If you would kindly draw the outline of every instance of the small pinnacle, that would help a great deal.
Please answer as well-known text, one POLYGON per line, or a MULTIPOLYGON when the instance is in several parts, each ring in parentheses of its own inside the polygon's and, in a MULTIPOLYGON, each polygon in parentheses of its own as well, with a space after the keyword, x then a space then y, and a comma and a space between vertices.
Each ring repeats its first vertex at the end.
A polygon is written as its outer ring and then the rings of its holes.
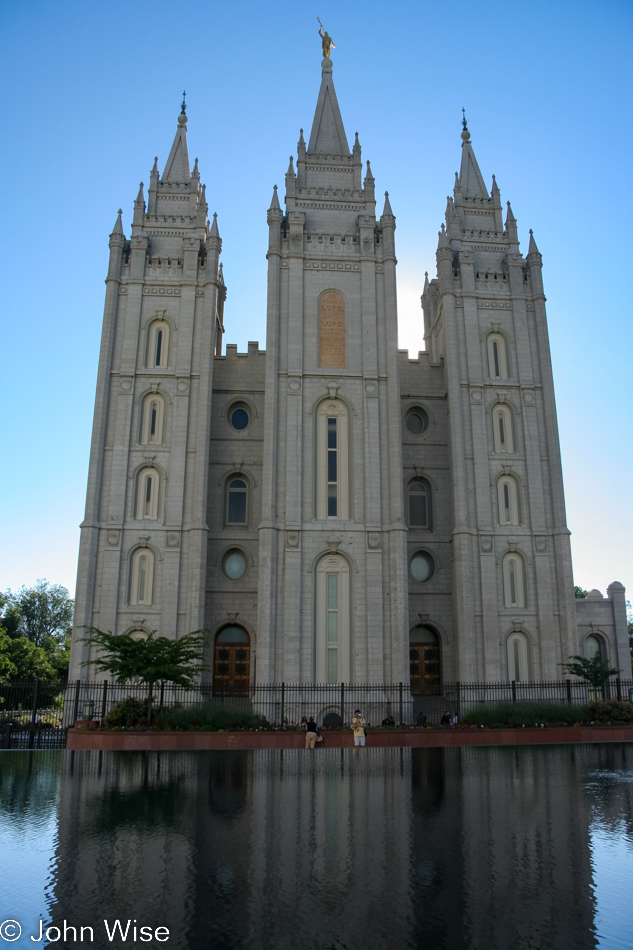
POLYGON ((181 106, 181 114, 186 114, 186 91, 183 90, 183 98, 181 106))
POLYGON ((119 211, 117 212, 120 217, 122 214, 122 210, 121 208, 117 210, 119 211))
POLYGON ((428 273, 429 272, 425 271, 425 278, 428 278, 428 273))
POLYGON ((529 233, 532 237, 533 233, 533 230, 531 229, 529 229, 529 233))
POLYGON ((441 231, 443 232, 445 230, 445 226, 443 222, 441 225, 441 231))

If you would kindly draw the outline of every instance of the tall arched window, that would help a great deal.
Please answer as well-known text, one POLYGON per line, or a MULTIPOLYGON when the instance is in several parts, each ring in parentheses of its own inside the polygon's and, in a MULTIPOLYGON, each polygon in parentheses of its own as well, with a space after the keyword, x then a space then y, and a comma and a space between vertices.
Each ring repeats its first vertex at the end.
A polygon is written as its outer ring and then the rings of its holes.
POLYGON ((350 681, 350 586, 349 567, 345 559, 337 555, 324 557, 319 563, 316 574, 316 682, 336 683, 350 681))
POLYGON ((163 440, 163 430, 164 404, 162 396, 152 393, 145 397, 142 406, 141 439, 141 444, 162 444, 163 440))
POLYGON ((432 516, 431 493, 430 486, 426 480, 417 478, 409 482, 407 491, 408 505, 408 522, 410 527, 415 527, 432 528, 432 516))
POLYGON ((607 654, 605 643, 602 637, 596 634, 591 634, 584 640, 584 656, 588 659, 590 659, 597 654, 606 662, 607 654))
POLYGON ((316 492, 317 519, 346 520, 349 516, 349 441, 348 414, 345 405, 339 400, 328 399, 320 404, 317 415, 317 441, 316 492))
POLYGON ((530 652, 528 639, 525 634, 520 631, 515 631, 508 636, 506 643, 506 650, 508 674, 509 681, 529 681, 531 678, 531 673, 530 652))
POLYGON ((503 525, 506 524, 516 525, 520 524, 519 488, 516 479, 510 475, 504 475, 499 478, 497 482, 497 492, 499 524, 503 525))
POLYGON ((419 624, 410 631, 409 639, 410 681, 412 695, 420 695, 424 686, 435 686, 441 682, 441 664, 440 641, 436 632, 429 625, 419 624))
POLYGON ((226 499, 225 516, 226 524, 245 525, 248 520, 248 484, 243 476, 229 478, 226 488, 226 499))
POLYGON ((130 579, 130 592, 129 601, 131 605, 151 605, 153 593, 154 558, 153 552, 148 548, 139 548, 134 551, 131 562, 130 579))
POLYGON ((498 453, 512 453, 515 451, 514 446, 514 440, 512 416, 510 408, 505 405, 496 405, 492 412, 493 431, 494 451, 498 453))
POLYGON ((168 364, 169 334, 169 324, 163 320, 158 320, 150 323, 148 338, 148 347, 147 364, 149 368, 165 368, 168 364))
POLYGON ((521 608, 526 606, 526 589, 524 573, 524 563, 522 557, 515 553, 509 553, 504 556, 503 561, 503 579, 504 601, 505 607, 517 607, 521 608))
POLYGON ((154 468, 147 468, 140 471, 137 478, 136 507, 136 518, 142 520, 157 520, 158 514, 159 476, 158 471, 154 468))
POLYGON ((505 340, 502 334, 496 332, 488 335, 487 342, 489 373, 490 378, 503 379, 508 379, 508 365, 505 340))

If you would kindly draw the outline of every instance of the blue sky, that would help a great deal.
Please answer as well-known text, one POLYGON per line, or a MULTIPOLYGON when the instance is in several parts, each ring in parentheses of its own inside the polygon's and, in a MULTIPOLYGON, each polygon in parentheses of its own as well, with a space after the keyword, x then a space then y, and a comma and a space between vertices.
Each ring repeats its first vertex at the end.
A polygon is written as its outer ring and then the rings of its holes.
POLYGON ((0 555, 0 590, 45 578, 74 590, 79 532, 83 511, 110 230, 120 206, 128 235, 133 201, 157 154, 161 170, 173 138, 183 89, 187 90, 190 158, 198 157, 211 211, 217 211, 228 291, 225 340, 245 350, 248 339, 265 345, 266 213, 274 183, 281 184, 301 127, 310 129, 320 81, 318 14, 335 41, 334 78, 348 138, 358 130, 365 158, 370 158, 378 194, 387 189, 397 221, 400 345, 415 354, 423 345, 419 299, 426 270, 434 274, 437 233, 460 158, 461 107, 465 105, 475 152, 487 184, 495 172, 504 202, 511 199, 524 252, 530 227, 541 249, 576 584, 603 590, 615 578, 633 589, 632 512, 630 217, 633 6, 629 0, 502 2, 328 3, 166 3, 13 0, 2 5, 4 127, 0 163, 4 192, 2 327, 3 464, 0 469, 3 537, 0 555))

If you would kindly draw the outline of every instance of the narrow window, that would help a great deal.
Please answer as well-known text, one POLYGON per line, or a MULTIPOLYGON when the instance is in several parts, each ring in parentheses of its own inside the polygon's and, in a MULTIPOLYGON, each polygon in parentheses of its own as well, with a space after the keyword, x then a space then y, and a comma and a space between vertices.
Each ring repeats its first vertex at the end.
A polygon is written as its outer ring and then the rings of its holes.
POLYGON ((163 440, 163 401, 161 396, 151 394, 145 398, 142 405, 141 422, 141 443, 146 444, 161 444, 163 440))
POLYGON ((509 486, 506 482, 503 486, 504 504, 505 521, 508 523, 511 521, 510 508, 510 501, 509 486))
POLYGON ((145 599, 147 586, 148 560, 147 555, 143 555, 139 557, 138 568, 138 592, 137 603, 145 603, 145 599))
POLYGON ((502 334, 498 333, 493 333, 488 335, 487 342, 488 372, 491 378, 504 379, 508 379, 508 366, 506 350, 506 341, 502 334))
POLYGON ((151 475, 148 475, 146 479, 145 495, 144 514, 144 518, 149 518, 151 514, 152 506, 152 493, 153 479, 151 475))
POLYGON ((337 517, 338 511, 338 461, 337 438, 337 417, 328 417, 327 422, 327 511, 328 517, 337 517))
POLYGON ((132 556, 129 593, 129 602, 133 605, 151 605, 153 593, 153 582, 154 560, 153 553, 148 549, 142 548, 136 550, 132 556))
POLYGON ((429 491, 426 484, 418 479, 410 483, 408 492, 409 524, 412 527, 422 527, 431 528, 430 517, 429 491))
POLYGON ((518 638, 515 638, 513 642, 514 664, 514 677, 515 681, 521 681, 521 669, 519 647, 519 643, 518 638))
POLYGON ((155 362, 155 366, 160 367, 161 365, 161 353, 163 337, 163 333, 162 329, 158 329, 156 336, 156 347, 155 362))
POLYGON ((157 404, 154 402, 152 402, 150 412, 150 441, 154 441, 157 431, 157 404))
POLYGON ((493 341, 493 348, 495 377, 500 377, 499 358, 499 346, 497 341, 493 341))
POLYGON ((508 554, 503 561, 503 576, 504 604, 506 608, 513 607, 522 608, 526 606, 525 592, 524 569, 523 562, 519 556, 515 554, 508 554))
POLYGON ((504 422, 503 415, 501 412, 499 415, 499 430, 500 444, 505 447, 505 439, 504 422))
POLYGON ((510 409, 506 406, 497 406, 493 414, 493 433, 494 451, 502 453, 514 453, 512 418, 510 409))
POLYGON ((327 612, 327 667, 328 683, 338 683, 338 575, 329 573, 326 578, 327 612))
POLYGON ((228 524, 246 524, 247 520, 247 495, 248 489, 246 481, 240 478, 234 478, 229 482, 227 494, 227 511, 226 520, 228 524))
POLYGON ((159 477, 156 469, 144 469, 139 474, 137 484, 136 515, 136 519, 156 520, 158 517, 158 505, 159 477))
POLYGON ((510 596, 511 602, 513 606, 517 603, 516 592, 516 582, 515 563, 513 559, 511 559, 509 564, 510 596))

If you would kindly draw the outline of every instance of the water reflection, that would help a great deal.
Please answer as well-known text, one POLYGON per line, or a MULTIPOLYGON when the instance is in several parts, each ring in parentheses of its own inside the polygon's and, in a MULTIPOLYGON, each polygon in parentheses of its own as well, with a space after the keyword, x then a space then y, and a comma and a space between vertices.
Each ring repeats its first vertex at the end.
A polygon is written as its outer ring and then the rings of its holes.
MULTIPOLYGON (((633 884, 633 750, 625 746, 563 748, 390 750, 386 749, 161 754, 40 753, 30 777, 24 754, 0 754, 0 810, 15 821, 50 810, 51 788, 58 789, 59 834, 48 901, 48 923, 95 927, 94 947, 116 946, 105 939, 102 920, 134 919, 141 925, 170 927, 171 940, 151 946, 234 948, 257 950, 410 948, 499 950, 616 948, 628 946, 630 903, 619 893, 633 884)), ((17 850, 9 863, 20 863, 17 850)))

